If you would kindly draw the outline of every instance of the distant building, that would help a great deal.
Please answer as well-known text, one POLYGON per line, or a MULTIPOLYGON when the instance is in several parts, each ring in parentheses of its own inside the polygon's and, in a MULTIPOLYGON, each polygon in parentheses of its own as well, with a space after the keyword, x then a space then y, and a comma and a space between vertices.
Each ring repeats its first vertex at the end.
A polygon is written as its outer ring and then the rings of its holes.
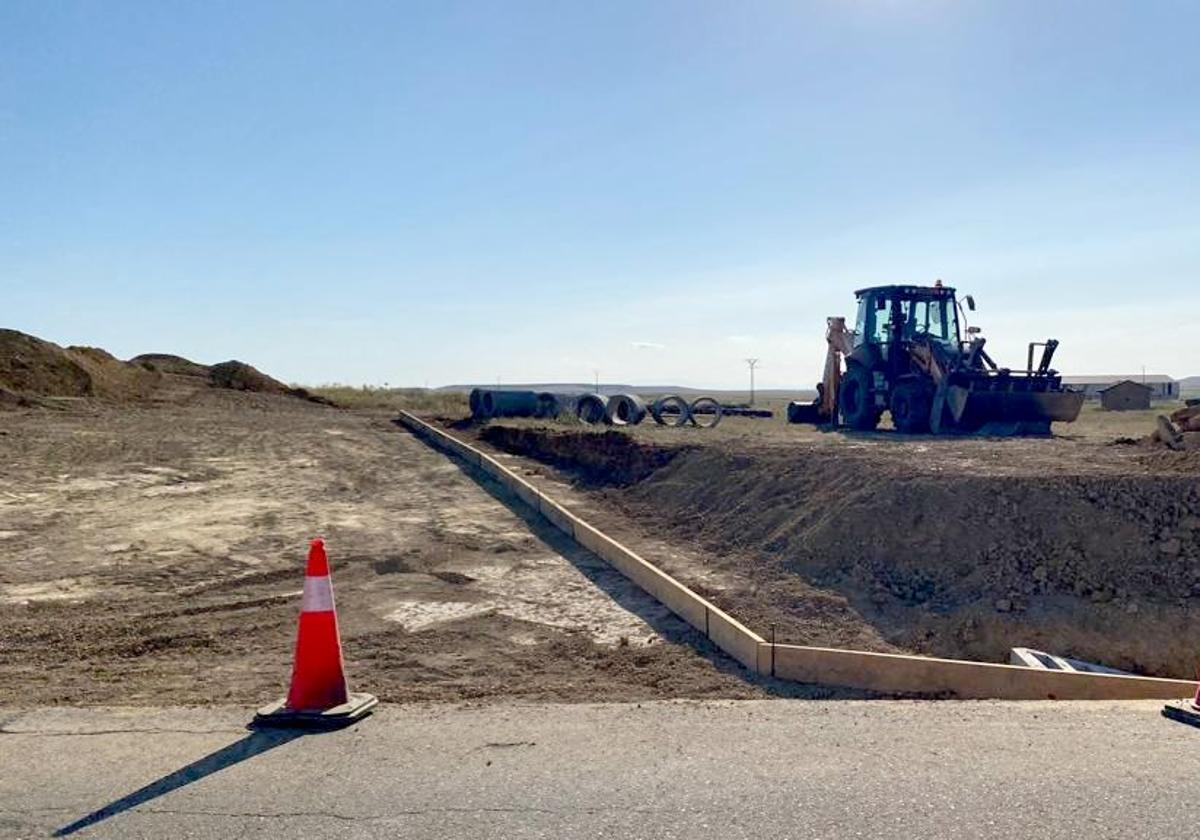
POLYGON ((1153 389, 1150 385, 1132 381, 1127 379, 1117 383, 1101 391, 1099 395, 1102 408, 1106 410, 1120 411, 1146 409, 1150 408, 1153 389))
POLYGON ((1089 399, 1098 399, 1101 392, 1119 383, 1128 382, 1145 385, 1151 389, 1151 399, 1178 399, 1180 394, 1178 382, 1169 376, 1148 374, 1144 376, 1140 375, 1117 376, 1113 375, 1101 376, 1062 376, 1063 384, 1075 390, 1084 392, 1089 399))

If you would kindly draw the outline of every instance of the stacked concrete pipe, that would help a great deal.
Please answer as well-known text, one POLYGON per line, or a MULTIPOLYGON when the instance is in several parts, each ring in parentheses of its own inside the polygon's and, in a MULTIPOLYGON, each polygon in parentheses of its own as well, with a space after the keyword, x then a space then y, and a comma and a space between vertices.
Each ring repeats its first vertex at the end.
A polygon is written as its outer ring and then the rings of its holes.
POLYGON ((530 391, 483 389, 473 389, 469 399, 472 415, 477 419, 486 419, 504 417, 537 417, 539 403, 537 393, 530 391))
POLYGON ((657 424, 675 427, 681 427, 687 425, 692 420, 691 407, 685 399, 679 395, 669 394, 658 398, 650 405, 649 410, 652 417, 657 424))
POLYGON ((711 427, 720 423, 722 407, 714 398, 702 397, 690 404, 682 396, 671 394, 662 396, 649 405, 637 394, 621 393, 608 397, 595 393, 565 393, 477 388, 471 391, 469 399, 472 416, 477 420, 514 417, 529 417, 549 419, 571 414, 587 425, 604 424, 616 426, 638 426, 648 415, 659 425, 679 427, 689 424, 702 427, 711 427))
POLYGON ((646 405, 641 398, 633 394, 616 394, 609 398, 606 409, 607 422, 611 425, 618 426, 627 426, 638 425, 647 415, 646 405))
POLYGON ((700 397, 691 404, 690 411, 690 419, 692 424, 702 428, 713 428, 719 424, 723 415, 723 409, 721 405, 716 399, 709 397, 700 397), (703 423, 700 418, 704 418, 703 423))
POLYGON ((579 396, 575 403, 575 415, 580 421, 590 425, 607 422, 607 403, 604 397, 598 394, 589 393, 579 396))

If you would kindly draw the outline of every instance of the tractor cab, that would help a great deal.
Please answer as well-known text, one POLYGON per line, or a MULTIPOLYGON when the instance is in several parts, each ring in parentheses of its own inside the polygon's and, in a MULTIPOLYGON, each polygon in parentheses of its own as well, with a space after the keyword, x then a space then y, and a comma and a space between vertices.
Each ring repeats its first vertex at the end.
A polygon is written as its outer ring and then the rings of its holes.
POLYGON ((954 289, 940 285, 940 280, 937 285, 930 287, 908 286, 887 286, 873 287, 857 291, 858 306, 855 343, 856 347, 866 344, 879 346, 885 359, 890 345, 915 341, 928 341, 943 345, 945 349, 957 352, 962 345, 958 305, 954 289))

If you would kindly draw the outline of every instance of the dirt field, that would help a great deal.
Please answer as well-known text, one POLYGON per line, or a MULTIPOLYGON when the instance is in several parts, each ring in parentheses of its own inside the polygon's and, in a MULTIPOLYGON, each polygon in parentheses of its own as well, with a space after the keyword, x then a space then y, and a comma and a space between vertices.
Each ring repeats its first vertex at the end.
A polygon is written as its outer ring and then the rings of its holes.
MULTIPOLYGON (((287 681, 306 540, 320 533, 330 546, 351 684, 392 701, 451 701, 497 698, 579 701, 690 697, 845 696, 841 693, 753 679, 593 556, 572 546, 503 494, 403 432, 369 392, 355 411, 313 403, 306 392, 253 393, 189 371, 173 372, 184 360, 155 356, 144 374, 95 351, 69 350, 62 357, 88 397, 44 397, 0 413, 0 700, 6 703, 262 703, 281 694, 287 681)), ((518 420, 478 427, 450 416, 447 427, 496 451, 583 514, 761 631, 783 641, 1000 659, 1012 645, 1029 645, 1147 673, 1191 676, 1200 631, 1194 609, 1200 592, 1200 456, 1111 443, 1150 430, 1153 416, 1089 414, 1053 440, 950 440, 822 433, 772 420, 726 419, 716 431, 640 426, 628 433, 518 420)))
POLYGON ((1194 677, 1200 638, 1200 454, 1114 444, 1115 438, 1152 430, 1154 412, 1112 414, 1089 410, 1078 424, 1061 428, 1054 439, 963 439, 901 438, 889 432, 868 434, 826 433, 773 420, 727 418, 716 431, 639 426, 627 436, 571 425, 510 421, 459 430, 538 469, 545 480, 589 517, 634 545, 656 542, 663 548, 654 559, 763 633, 773 626, 779 641, 917 652, 1003 662, 1012 646, 1032 646, 1150 675, 1194 677), (621 467, 606 475, 599 465, 606 459, 621 467))
POLYGON ((362 415, 284 397, 198 388, 180 379, 152 405, 111 406, 88 400, 58 401, 59 407, 0 411, 0 659, 0 703, 265 703, 283 693, 287 683, 307 538, 321 533, 329 543, 351 685, 394 701, 444 701, 502 697, 550 700, 635 700, 644 698, 761 696, 780 687, 754 681, 593 556, 563 544, 554 531, 512 513, 499 499, 384 417, 362 415))

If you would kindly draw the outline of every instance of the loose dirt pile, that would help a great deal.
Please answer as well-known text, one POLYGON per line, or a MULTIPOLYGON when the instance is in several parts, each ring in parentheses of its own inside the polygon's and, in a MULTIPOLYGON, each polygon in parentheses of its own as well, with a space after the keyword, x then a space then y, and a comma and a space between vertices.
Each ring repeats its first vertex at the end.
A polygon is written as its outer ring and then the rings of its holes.
POLYGON ((27 405, 41 398, 94 398, 117 404, 143 403, 155 400, 165 392, 176 392, 183 388, 211 387, 267 394, 279 394, 331 405, 331 401, 300 388, 291 388, 245 363, 233 360, 208 367, 170 354, 144 354, 125 362, 98 348, 82 347, 63 347, 14 330, 0 329, 0 406, 27 405))
POLYGON ((189 360, 179 356, 168 354, 141 354, 129 360, 131 364, 139 365, 145 369, 175 375, 208 378, 210 371, 209 367, 189 360))
POLYGON ((303 388, 292 388, 264 374, 248 364, 234 360, 211 366, 208 370, 209 381, 216 387, 234 390, 294 397, 326 405, 334 405, 333 401, 313 394, 303 388))
MULTIPOLYGON (((953 441, 828 436, 815 445, 757 446, 715 444, 662 454, 666 466, 625 489, 591 493, 599 504, 658 532, 667 528, 678 546, 699 545, 729 584, 708 594, 764 632, 775 623, 782 641, 832 645, 857 637, 859 646, 1003 661, 1012 646, 1031 646, 1148 674, 1192 677, 1200 626, 1200 481, 1178 458, 1192 453, 1130 451, 1126 448, 1061 441, 953 441)), ((530 440, 537 430, 525 429, 521 436, 528 454, 559 466, 572 460, 559 433, 553 433, 552 459, 530 440)), ((587 435, 570 439, 583 448, 577 459, 594 481, 603 472, 596 462, 599 446, 587 435)), ((603 452, 621 451, 621 445, 605 440, 603 452)), ((627 484, 619 466, 615 485, 627 484)))
POLYGON ((154 372, 120 361, 101 349, 84 347, 62 347, 13 330, 0 329, 0 387, 24 399, 41 396, 78 397, 97 397, 117 401, 132 401, 148 397, 161 380, 154 372))
POLYGON ((1169 419, 1176 425, 1181 432, 1200 432, 1200 404, 1195 404, 1197 401, 1189 401, 1187 405, 1175 411, 1171 414, 1169 419))
POLYGON ((1200 597, 1200 484, 1187 475, 1095 478, 1051 475, 1034 478, 926 474, 895 464, 872 464, 826 452, 751 458, 710 451, 689 456, 635 490, 631 498, 698 517, 701 536, 737 547, 758 547, 790 557, 799 571, 823 581, 851 577, 904 600, 944 607, 1001 593, 1018 610, 1030 595, 1067 593, 1100 601, 1200 597))
POLYGON ((1149 448, 1163 448, 1179 452, 1200 452, 1200 405, 1193 404, 1189 400, 1189 404, 1175 411, 1168 416, 1161 415, 1156 418, 1156 428, 1151 434, 1139 440, 1122 439, 1120 443, 1138 443, 1149 448))

